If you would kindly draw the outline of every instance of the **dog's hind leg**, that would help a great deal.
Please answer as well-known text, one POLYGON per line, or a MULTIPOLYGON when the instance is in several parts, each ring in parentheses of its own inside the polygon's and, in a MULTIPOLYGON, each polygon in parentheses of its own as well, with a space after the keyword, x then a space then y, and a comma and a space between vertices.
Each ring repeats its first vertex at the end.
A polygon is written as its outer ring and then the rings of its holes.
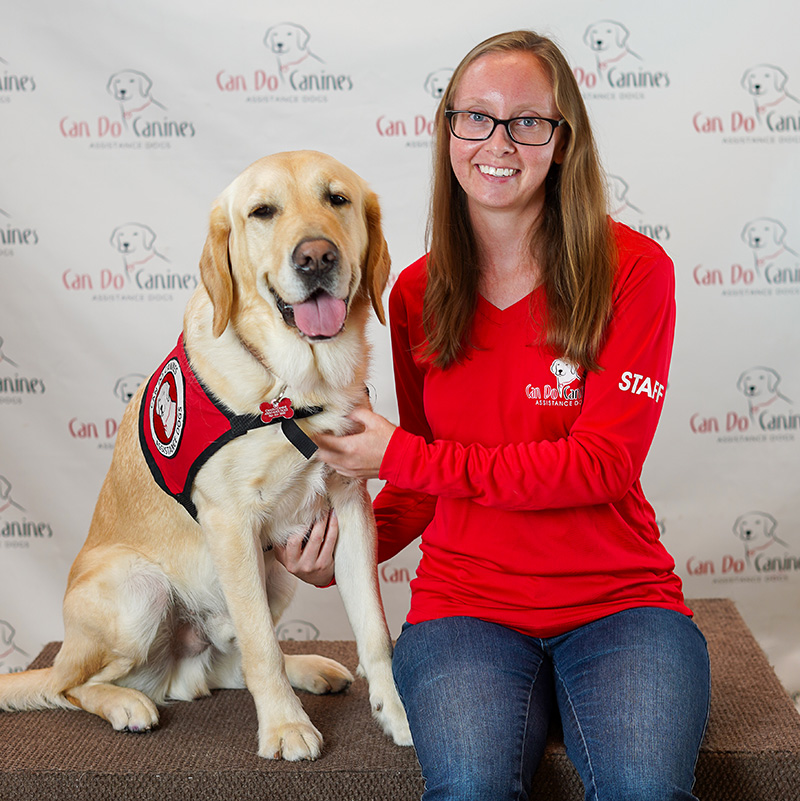
POLYGON ((140 691, 110 683, 117 679, 122 678, 129 673, 132 667, 131 659, 117 659, 89 682, 66 691, 65 696, 70 703, 86 711, 97 715, 108 721, 114 729, 135 732, 148 731, 158 724, 159 715, 155 704, 150 698, 140 691))
POLYGON ((81 674, 81 679, 63 688, 63 695, 71 704, 106 720, 117 730, 142 731, 152 729, 158 722, 158 713, 155 702, 141 691, 121 685, 135 669, 140 677, 145 672, 152 645, 169 612, 172 601, 169 582, 161 569, 122 545, 90 550, 76 561, 64 605, 65 641, 53 667, 65 674, 81 674))

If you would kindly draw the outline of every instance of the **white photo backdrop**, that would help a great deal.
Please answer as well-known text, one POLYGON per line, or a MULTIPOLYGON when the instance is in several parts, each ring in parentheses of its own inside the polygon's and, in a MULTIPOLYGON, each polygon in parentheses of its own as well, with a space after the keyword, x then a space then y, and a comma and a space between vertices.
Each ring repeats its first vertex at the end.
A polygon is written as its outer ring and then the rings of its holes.
MULTIPOLYGON (((517 0, 452 4, 406 0, 399 4, 230 1, 224 8, 205 0, 115 2, 31 0, 5 7, 0 38, 0 671, 21 670, 46 642, 63 636, 60 606, 69 567, 84 538, 126 400, 175 342, 186 301, 196 285, 208 211, 215 196, 246 165, 269 152, 306 147, 330 152, 364 176, 381 197, 395 275, 422 253, 430 168, 430 125, 438 97, 456 63, 472 45, 494 33, 523 26, 551 35, 563 46, 592 114, 612 192, 612 214, 662 243, 676 263, 679 318, 673 366, 662 422, 643 480, 688 595, 734 598, 791 693, 800 692, 800 255, 800 56, 795 5, 787 0, 763 0, 757 12, 744 0, 645 4, 631 0, 521 3, 517 0)), ((336 592, 302 587, 284 618, 281 636, 332 639, 352 636, 336 592)), ((381 567, 381 585, 393 635, 404 618, 418 553, 414 546, 381 567)), ((380 413, 396 416, 387 332, 375 325, 372 380, 380 413)))

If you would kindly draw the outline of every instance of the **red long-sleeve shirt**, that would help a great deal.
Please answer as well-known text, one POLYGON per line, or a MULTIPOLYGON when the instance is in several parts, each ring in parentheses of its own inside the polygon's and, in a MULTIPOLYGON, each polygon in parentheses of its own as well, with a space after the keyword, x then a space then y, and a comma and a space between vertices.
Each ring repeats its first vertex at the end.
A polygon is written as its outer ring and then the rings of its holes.
POLYGON ((655 242, 614 222, 619 256, 611 321, 598 360, 602 370, 581 376, 552 349, 539 344, 533 321, 543 319, 545 298, 542 287, 504 311, 479 298, 466 359, 443 370, 425 361, 416 347, 423 342, 422 303, 427 275, 424 257, 401 272, 389 301, 395 377, 400 420, 381 464, 380 477, 388 482, 375 501, 380 561, 386 560, 422 534, 422 557, 412 587, 409 623, 459 614, 478 617, 537 636, 552 636, 612 613, 638 606, 656 606, 688 613, 672 558, 661 544, 653 510, 643 495, 639 478, 662 408, 674 333, 674 273, 671 261, 655 242))

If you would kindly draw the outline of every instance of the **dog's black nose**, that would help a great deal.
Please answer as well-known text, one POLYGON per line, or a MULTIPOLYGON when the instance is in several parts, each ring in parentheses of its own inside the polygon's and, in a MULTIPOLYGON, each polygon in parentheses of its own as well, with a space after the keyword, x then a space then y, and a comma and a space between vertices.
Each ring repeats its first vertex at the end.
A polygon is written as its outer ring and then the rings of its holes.
POLYGON ((337 247, 327 239, 313 239, 301 242, 294 250, 292 256, 292 263, 296 270, 304 275, 321 277, 339 266, 339 252, 337 247))

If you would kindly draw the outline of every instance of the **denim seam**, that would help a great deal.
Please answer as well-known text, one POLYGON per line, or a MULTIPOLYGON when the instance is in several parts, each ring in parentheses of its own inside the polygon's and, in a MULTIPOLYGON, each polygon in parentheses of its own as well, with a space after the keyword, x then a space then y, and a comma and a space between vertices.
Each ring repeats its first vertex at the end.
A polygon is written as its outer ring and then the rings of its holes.
POLYGON ((586 740, 567 685, 563 679, 557 666, 554 663, 554 671, 560 684, 563 688, 569 705, 569 709, 571 713, 583 745, 583 751, 587 762, 589 778, 591 779, 592 789, 595 799, 598 799, 598 793, 591 758, 586 740))
POLYGON ((525 758, 527 738, 528 738, 531 701, 538 676, 542 666, 543 661, 540 661, 535 674, 532 678, 526 708, 526 714, 524 724, 521 753, 520 755, 518 781, 520 789, 518 794, 518 798, 524 798, 523 792, 524 788, 523 783, 523 773, 525 758))
MULTIPOLYGON (((707 687, 709 688, 709 692, 706 707, 706 711, 705 720, 696 750, 696 754, 694 764, 692 770, 692 793, 696 784, 696 770, 702 744, 706 734, 710 717, 710 691, 711 685, 710 664, 710 660, 707 659, 706 664, 707 687)), ((699 632, 705 643, 705 637, 699 632)))

